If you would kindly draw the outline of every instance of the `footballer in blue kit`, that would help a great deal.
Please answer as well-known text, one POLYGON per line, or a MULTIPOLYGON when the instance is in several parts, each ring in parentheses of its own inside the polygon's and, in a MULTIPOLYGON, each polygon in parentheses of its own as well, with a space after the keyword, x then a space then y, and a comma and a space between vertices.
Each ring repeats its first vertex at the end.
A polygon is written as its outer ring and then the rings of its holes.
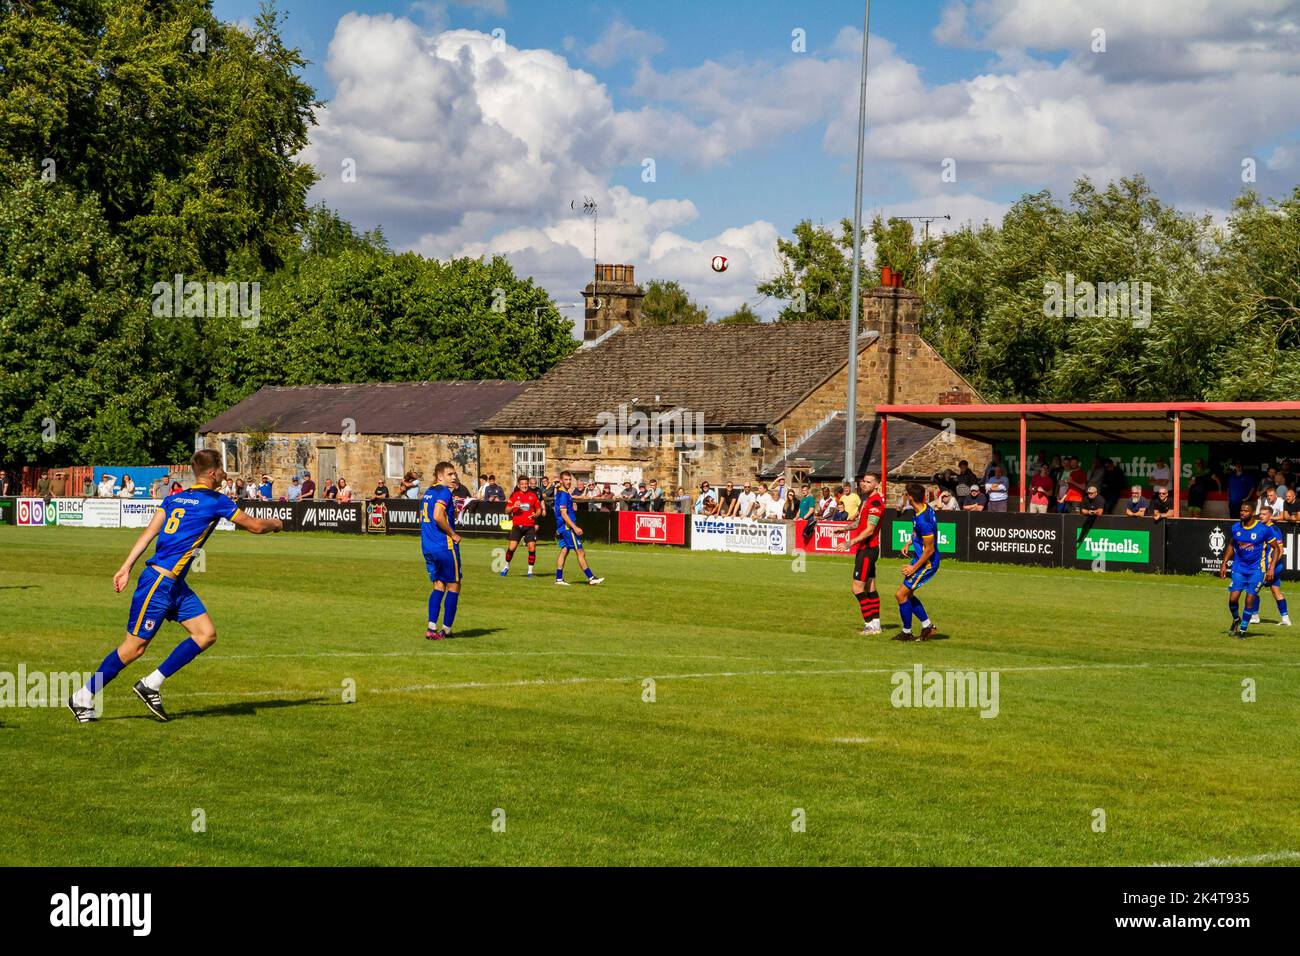
POLYGON ((920 623, 922 630, 919 640, 926 641, 935 635, 935 628, 924 607, 914 593, 937 574, 940 564, 937 521, 934 510, 926 503, 924 486, 912 481, 906 485, 907 496, 914 510, 913 532, 907 551, 911 561, 902 568, 903 580, 896 593, 903 629, 892 640, 913 641, 912 624, 914 618, 920 623))
MULTIPOLYGON (((1272 508, 1265 504, 1260 507, 1260 518, 1271 533, 1272 541, 1271 545, 1275 553, 1272 572, 1262 583, 1271 590, 1280 616, 1279 626, 1291 626, 1287 601, 1282 590, 1282 574, 1286 569, 1286 546, 1285 535, 1275 523, 1277 517, 1272 508)), ((1251 624, 1260 624, 1259 603, 1257 599, 1254 613, 1251 617, 1251 624)))
POLYGON ((66 703, 80 724, 98 720, 95 698, 124 668, 142 656, 164 621, 178 621, 189 634, 152 673, 134 684, 133 691, 159 720, 168 721, 160 693, 163 682, 216 642, 215 627, 203 604, 186 580, 194 558, 222 519, 230 520, 238 527, 257 534, 284 530, 280 518, 260 519, 241 513, 235 502, 215 490, 226 477, 218 451, 200 449, 191 459, 196 484, 165 498, 112 580, 117 593, 125 588, 134 565, 156 537, 158 541, 153 555, 138 579, 127 620, 125 640, 96 669, 89 682, 71 696, 66 703))
POLYGON ((565 564, 570 550, 576 553, 579 566, 586 576, 588 585, 600 585, 604 579, 595 576, 588 564, 583 546, 582 529, 576 524, 576 512, 572 495, 573 475, 567 470, 561 473, 554 501, 557 543, 559 547, 555 584, 569 586, 563 576, 565 564))
POLYGON ((435 483, 424 492, 421 499, 420 522, 422 552, 433 587, 429 599, 426 639, 439 640, 452 637, 452 628, 456 616, 462 575, 459 549, 460 537, 455 530, 455 506, 452 493, 459 483, 457 472, 450 462, 442 461, 435 466, 435 483), (440 612, 443 625, 438 624, 440 612))
POLYGON ((1275 561, 1281 548, 1277 543, 1273 531, 1253 514, 1250 502, 1242 501, 1240 508, 1240 520, 1233 524, 1220 569, 1220 579, 1225 578, 1231 563, 1231 578, 1229 588, 1229 608, 1232 618, 1228 633, 1242 638, 1246 637, 1250 620, 1257 607, 1259 589, 1273 574, 1275 561), (1245 614, 1239 613, 1239 598, 1245 593, 1245 614))

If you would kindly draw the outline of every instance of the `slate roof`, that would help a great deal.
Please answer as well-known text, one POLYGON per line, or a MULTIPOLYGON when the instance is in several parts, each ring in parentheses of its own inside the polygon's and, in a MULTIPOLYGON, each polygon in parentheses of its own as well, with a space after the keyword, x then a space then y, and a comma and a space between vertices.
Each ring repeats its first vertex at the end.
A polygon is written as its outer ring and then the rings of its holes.
MULTIPOLYGON (((845 414, 839 413, 796 447, 788 449, 787 457, 764 469, 761 477, 771 477, 784 472, 787 460, 803 460, 811 463, 810 480, 837 480, 843 477, 845 434, 845 414)), ((888 429, 888 461, 891 474, 895 474, 898 467, 940 434, 941 430, 891 417, 888 429)), ((859 461, 854 474, 880 472, 880 451, 877 419, 872 416, 858 419, 855 444, 859 461)))
POLYGON ((358 434, 473 434, 483 422, 534 384, 526 381, 480 380, 394 383, 332 384, 291 387, 264 387, 235 406, 200 426, 201 434, 268 429, 272 432, 342 434, 344 419, 353 419, 358 434))
MULTIPOLYGON (((617 413, 618 405, 668 411, 676 406, 703 415, 707 427, 763 427, 776 421, 780 415, 847 362, 848 322, 808 321, 743 325, 707 324, 683 326, 620 328, 596 344, 576 351, 485 422, 481 431, 557 431, 593 429, 601 412, 617 413)), ((862 348, 874 342, 879 335, 873 331, 860 334, 862 348)))

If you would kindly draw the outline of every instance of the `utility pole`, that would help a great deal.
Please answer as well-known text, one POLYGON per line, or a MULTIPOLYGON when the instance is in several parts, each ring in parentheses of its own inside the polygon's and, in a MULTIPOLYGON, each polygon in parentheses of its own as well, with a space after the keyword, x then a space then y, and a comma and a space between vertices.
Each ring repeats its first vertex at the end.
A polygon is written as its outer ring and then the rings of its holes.
POLYGON ((853 221, 853 252, 846 411, 844 481, 850 483, 854 482, 856 467, 856 398, 861 269, 861 230, 863 175, 866 116, 870 0, 865 1, 862 47, 854 210, 853 221))

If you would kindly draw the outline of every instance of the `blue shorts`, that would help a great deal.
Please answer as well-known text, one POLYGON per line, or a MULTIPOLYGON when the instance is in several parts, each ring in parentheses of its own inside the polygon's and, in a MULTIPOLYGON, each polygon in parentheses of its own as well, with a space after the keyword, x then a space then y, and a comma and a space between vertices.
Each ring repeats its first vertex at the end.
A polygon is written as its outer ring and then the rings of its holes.
POLYGON ((454 545, 451 549, 424 553, 427 569, 431 581, 447 584, 455 583, 459 584, 461 580, 461 568, 458 545, 454 545))
POLYGON ((575 534, 566 526, 557 529, 557 541, 558 547, 562 549, 579 550, 583 550, 583 541, 581 536, 575 534))
POLYGON ((164 620, 181 622, 206 614, 206 608, 185 580, 162 574, 152 565, 147 564, 139 579, 133 596, 126 629, 128 633, 147 641, 156 635, 164 620))
POLYGON ((1256 566, 1245 568, 1238 568, 1235 564, 1231 572, 1230 592, 1246 592, 1256 596, 1260 588, 1264 583, 1264 570, 1256 566))
POLYGON ((1274 568, 1274 573, 1272 578, 1264 582, 1265 585, 1271 587, 1281 587, 1282 583, 1282 574, 1286 569, 1285 557, 1277 562, 1274 568))
POLYGON ((907 588, 914 592, 936 575, 939 568, 938 563, 930 566, 920 568, 913 575, 904 578, 904 583, 907 588))

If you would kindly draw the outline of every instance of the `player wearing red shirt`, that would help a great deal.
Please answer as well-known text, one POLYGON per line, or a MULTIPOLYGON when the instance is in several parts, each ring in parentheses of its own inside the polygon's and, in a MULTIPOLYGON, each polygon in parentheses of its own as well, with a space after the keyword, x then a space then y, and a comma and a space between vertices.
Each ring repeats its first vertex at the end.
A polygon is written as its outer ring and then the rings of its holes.
POLYGON ((506 509, 512 523, 510 534, 510 541, 505 558, 507 566, 499 572, 501 578, 508 575, 509 567, 520 540, 526 541, 528 553, 528 577, 532 577, 536 556, 536 537, 537 521, 543 510, 542 500, 530 487, 530 479, 526 476, 520 478, 516 488, 507 500, 506 509))
POLYGON ((880 634, 880 599, 875 587, 876 568, 880 555, 880 523, 886 507, 884 498, 878 490, 878 479, 873 473, 859 478, 859 490, 863 503, 859 512, 856 526, 842 549, 855 552, 852 588, 864 621, 863 634, 880 634))

